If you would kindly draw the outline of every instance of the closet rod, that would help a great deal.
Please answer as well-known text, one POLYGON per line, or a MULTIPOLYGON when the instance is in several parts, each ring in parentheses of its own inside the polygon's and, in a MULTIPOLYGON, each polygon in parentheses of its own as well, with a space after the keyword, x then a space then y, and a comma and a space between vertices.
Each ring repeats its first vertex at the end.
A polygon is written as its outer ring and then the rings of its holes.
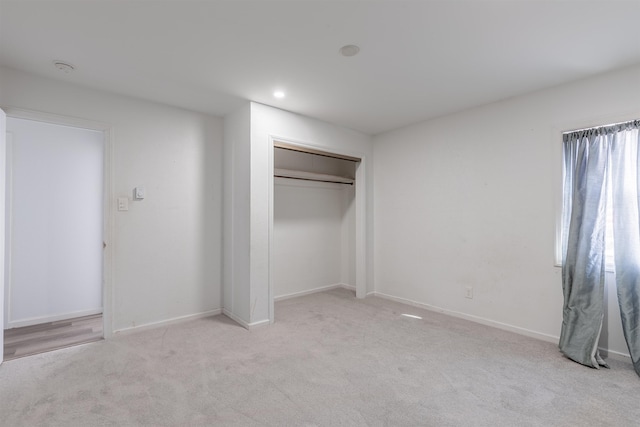
POLYGON ((309 178, 296 177, 280 175, 274 175, 275 178, 282 178, 300 180, 319 182, 332 183, 340 184, 353 185, 353 182, 345 182, 337 181, 325 180, 309 178))
POLYGON ((286 169, 274 168, 273 172, 274 176, 280 178, 287 178, 311 181, 345 184, 351 184, 355 181, 351 178, 333 175, 315 173, 303 171, 292 170, 286 169))

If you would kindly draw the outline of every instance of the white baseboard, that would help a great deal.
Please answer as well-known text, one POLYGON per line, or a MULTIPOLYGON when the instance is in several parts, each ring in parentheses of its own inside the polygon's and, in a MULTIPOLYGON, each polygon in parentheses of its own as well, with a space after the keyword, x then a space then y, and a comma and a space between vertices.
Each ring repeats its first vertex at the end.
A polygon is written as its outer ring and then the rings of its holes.
MULTIPOLYGON (((547 342, 558 343, 560 337, 535 331, 481 317, 446 309, 431 305, 422 303, 377 292, 371 292, 366 295, 377 296, 381 298, 386 299, 435 312, 440 313, 454 317, 460 318, 503 330, 512 332, 537 339, 547 342)), ((624 358, 630 358, 630 354, 603 348, 599 348, 599 350, 608 354, 624 358)))
MULTIPOLYGON (((467 320, 484 325, 553 343, 558 343, 559 337, 511 325, 485 318, 439 307, 374 291, 367 293, 367 296, 374 296, 431 311, 467 320)), ((227 309, 218 309, 179 317, 162 321, 149 323, 137 326, 115 330, 113 334, 123 334, 145 330, 205 317, 223 314, 244 328, 250 330, 270 324, 270 320, 248 323, 236 316, 227 309)), ((341 283, 281 296, 275 298, 276 302, 296 297, 338 288, 342 288, 355 291, 355 286, 341 283)), ((628 354, 600 347, 599 350, 613 356, 626 359, 631 358, 628 354)), ((101 310, 97 313, 79 314, 73 313, 73 317, 80 317, 84 315, 98 314, 101 310)), ((43 320, 32 324, 42 323, 56 320, 43 320)), ((70 317, 66 316, 57 320, 63 320, 70 317)))
MULTIPOLYGON (((341 283, 330 285, 297 292, 274 297, 274 302, 276 302, 294 298, 330 290, 339 288, 343 288, 355 291, 355 286, 341 283)), ((223 309, 222 313, 241 326, 248 330, 267 325, 271 323, 269 320, 265 320, 257 322, 249 323, 240 318, 227 309, 223 309)))
MULTIPOLYGON (((302 296, 330 290, 338 288, 343 288, 355 291, 355 287, 347 284, 338 283, 331 285, 316 288, 274 297, 274 302, 281 301, 302 296)), ((271 323, 269 320, 265 320, 257 322, 249 323, 240 318, 227 309, 223 309, 222 313, 247 330, 251 330, 255 328, 265 326, 271 323)))
POLYGON ((350 290, 354 292, 356 291, 356 287, 357 286, 348 284, 341 283, 336 286, 349 290, 350 290))
POLYGON ((311 289, 274 297, 274 301, 280 301, 298 297, 302 296, 326 291, 338 288, 352 289, 355 290, 355 287, 346 284, 338 283, 339 284, 334 284, 326 286, 311 289))
POLYGON ((617 358, 628 359, 630 359, 630 354, 621 352, 601 347, 598 347, 598 349, 603 356, 605 357, 609 357, 613 356, 617 358))
POLYGON ((373 292, 372 295, 382 298, 402 303, 419 308, 448 315, 454 317, 460 318, 500 329, 505 330, 549 342, 558 342, 559 337, 507 324, 478 316, 468 314, 442 308, 428 304, 421 303, 414 301, 385 294, 378 292, 373 292))
POLYGON ((37 317, 19 320, 9 320, 4 329, 9 329, 34 325, 65 320, 80 317, 100 314, 104 311, 101 307, 96 309, 84 310, 73 312, 60 314, 52 316, 47 316, 37 317))
POLYGON ((222 314, 229 318, 233 321, 237 323, 244 328, 248 330, 250 329, 250 327, 248 323, 236 316, 230 311, 223 307, 222 314))
POLYGON ((222 314, 222 308, 208 311, 177 317, 160 321, 147 323, 130 327, 118 329, 113 331, 113 334, 126 334, 146 330, 153 329, 164 326, 180 323, 191 320, 222 314))
POLYGON ((257 327, 265 326, 271 323, 268 319, 256 322, 250 323, 245 322, 244 320, 235 315, 230 311, 226 309, 222 309, 222 314, 226 316, 247 330, 251 330, 257 327))

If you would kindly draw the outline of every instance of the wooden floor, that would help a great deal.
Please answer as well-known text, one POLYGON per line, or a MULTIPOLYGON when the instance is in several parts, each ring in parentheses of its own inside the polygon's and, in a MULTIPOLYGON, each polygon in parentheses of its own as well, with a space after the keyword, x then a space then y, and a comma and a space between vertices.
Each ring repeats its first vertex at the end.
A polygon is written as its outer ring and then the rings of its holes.
POLYGON ((97 341, 103 339, 102 314, 93 315, 23 327, 4 330, 4 361, 8 360, 90 342, 97 341))

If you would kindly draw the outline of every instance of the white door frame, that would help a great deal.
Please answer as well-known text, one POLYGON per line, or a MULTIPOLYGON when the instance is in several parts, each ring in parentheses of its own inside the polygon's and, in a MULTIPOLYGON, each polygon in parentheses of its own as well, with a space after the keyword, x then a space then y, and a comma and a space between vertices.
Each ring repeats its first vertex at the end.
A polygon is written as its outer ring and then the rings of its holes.
POLYGON ((275 142, 281 142, 304 149, 313 150, 361 159, 356 169, 355 190, 355 248, 356 298, 366 298, 367 249, 366 244, 366 231, 367 227, 366 220, 366 174, 367 156, 363 153, 340 149, 332 147, 319 146, 292 140, 288 138, 270 135, 269 170, 269 216, 268 220, 269 228, 269 262, 268 286, 269 310, 270 323, 274 323, 274 298, 272 274, 273 270, 273 254, 274 204, 274 146, 275 142))
POLYGON ((5 193, 6 185, 5 181, 6 173, 6 114, 4 110, 0 108, 0 243, 1 241, 0 250, 0 351, 0 365, 3 361, 4 347, 4 291, 5 285, 4 281, 5 257, 5 199, 5 193))
MULTIPOLYGON (((104 136, 103 157, 103 236, 105 247, 103 251, 102 303, 103 309, 103 338, 109 338, 113 335, 112 316, 112 263, 113 257, 112 246, 112 234, 114 217, 112 207, 112 138, 113 134, 112 125, 89 120, 46 113, 35 111, 8 107, 3 109, 8 117, 31 120, 59 125, 75 127, 103 132, 104 136)), ((6 284, 2 278, 0 293, 4 296, 6 284)), ((4 178, 6 172, 6 163, 3 163, 0 172, 4 178)), ((4 314, 0 320, 1 331, 4 331, 4 314)), ((6 207, 1 212, 3 226, 4 224, 6 207)), ((2 187, 2 194, 4 194, 6 183, 2 187)), ((6 253, 0 261, 4 264, 6 253)), ((3 244, 6 238, 2 240, 3 244)))

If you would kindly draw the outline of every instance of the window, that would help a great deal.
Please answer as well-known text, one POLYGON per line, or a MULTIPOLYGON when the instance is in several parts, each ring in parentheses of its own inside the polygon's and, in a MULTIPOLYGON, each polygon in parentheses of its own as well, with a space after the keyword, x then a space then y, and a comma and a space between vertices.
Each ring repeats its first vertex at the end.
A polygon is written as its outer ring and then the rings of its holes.
MULTIPOLYGON (((620 123, 568 132, 563 133, 564 146, 563 151, 563 200, 561 230, 561 239, 563 243, 561 251, 557 256, 557 264, 562 266, 562 258, 566 250, 564 243, 568 235, 571 212, 571 203, 573 199, 575 166, 576 159, 567 144, 569 139, 579 140, 594 134, 600 134, 607 138, 612 138, 615 131, 623 127, 628 127, 625 137, 638 139, 637 120, 632 122, 620 123)), ((638 177, 636 168, 628 167, 618 171, 612 163, 612 154, 608 151, 604 166, 606 170, 606 178, 604 182, 604 197, 603 202, 606 215, 606 221, 604 229, 604 253, 607 271, 614 271, 615 242, 614 229, 614 212, 625 207, 614 203, 614 187, 627 188, 635 187, 638 177)), ((625 154, 633 154, 627 150, 625 154)))
POLYGON ((640 186, 638 179, 640 164, 640 119, 629 122, 571 132, 563 134, 564 174, 562 232, 562 278, 564 299, 562 324, 559 348, 568 358, 592 367, 607 366, 598 353, 598 343, 604 315, 605 270, 613 268, 623 331, 636 372, 640 375, 640 306, 640 186))

